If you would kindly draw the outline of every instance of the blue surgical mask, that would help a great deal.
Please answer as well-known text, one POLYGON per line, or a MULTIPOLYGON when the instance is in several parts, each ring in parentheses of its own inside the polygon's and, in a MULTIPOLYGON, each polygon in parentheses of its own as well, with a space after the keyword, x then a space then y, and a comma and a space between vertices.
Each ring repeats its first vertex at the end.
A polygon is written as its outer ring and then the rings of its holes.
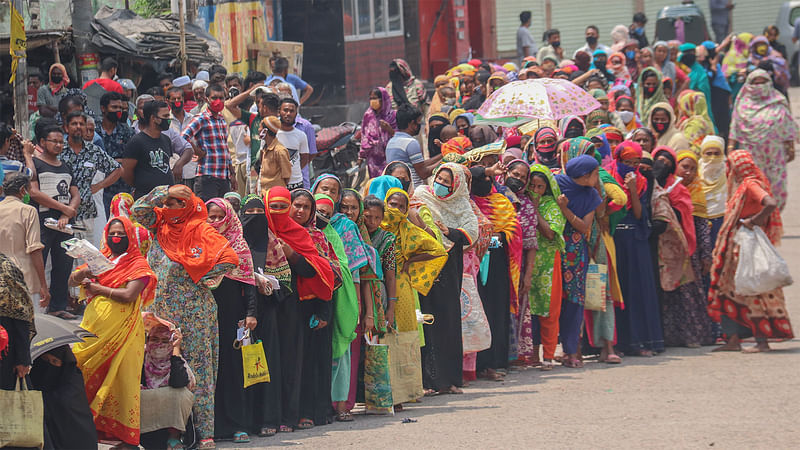
POLYGON ((433 189, 434 193, 437 197, 444 198, 450 195, 450 187, 444 185, 437 182, 434 182, 433 189))
POLYGON ((633 50, 629 50, 625 52, 625 55, 628 61, 630 61, 634 59, 635 57, 635 51, 633 50))
POLYGON ((634 32, 638 35, 642 35, 644 33, 644 29, 643 27, 639 27, 634 30, 634 32))

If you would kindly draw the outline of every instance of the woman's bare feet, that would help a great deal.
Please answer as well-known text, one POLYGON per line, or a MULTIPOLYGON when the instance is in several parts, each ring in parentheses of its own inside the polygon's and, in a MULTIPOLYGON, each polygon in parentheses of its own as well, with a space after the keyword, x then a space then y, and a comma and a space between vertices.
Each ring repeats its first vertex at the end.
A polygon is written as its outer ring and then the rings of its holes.
POLYGON ((767 341, 757 341, 755 346, 742 349, 742 353, 754 353, 767 352, 771 351, 767 341))
POLYGON ((733 351, 737 352, 742 350, 741 343, 740 339, 739 339, 738 335, 733 335, 728 339, 727 343, 712 350, 712 352, 729 352, 733 351))

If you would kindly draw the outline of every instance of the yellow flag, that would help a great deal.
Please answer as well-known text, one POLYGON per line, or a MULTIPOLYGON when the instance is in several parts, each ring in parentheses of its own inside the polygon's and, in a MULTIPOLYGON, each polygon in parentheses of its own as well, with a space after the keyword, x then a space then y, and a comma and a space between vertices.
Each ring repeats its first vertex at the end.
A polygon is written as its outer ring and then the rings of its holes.
POLYGON ((21 58, 26 57, 26 38, 24 20, 22 16, 12 4, 10 10, 11 19, 10 32, 10 54, 12 59, 10 84, 14 82, 18 64, 18 59, 21 58))

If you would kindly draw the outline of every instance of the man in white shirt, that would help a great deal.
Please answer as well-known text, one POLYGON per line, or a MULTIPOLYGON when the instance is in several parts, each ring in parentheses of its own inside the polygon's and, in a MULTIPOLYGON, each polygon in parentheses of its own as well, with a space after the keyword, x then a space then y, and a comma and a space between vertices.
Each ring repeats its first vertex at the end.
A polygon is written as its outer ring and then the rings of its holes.
POLYGON ((522 11, 519 16, 521 24, 517 31, 516 42, 518 58, 521 62, 524 57, 536 55, 537 50, 535 41, 529 29, 531 22, 531 11, 522 11))
POLYGON ((573 54, 573 59, 580 50, 589 54, 589 55, 593 55, 596 50, 602 50, 610 54, 611 52, 609 47, 603 44, 598 43, 599 31, 598 27, 594 25, 588 25, 585 30, 585 36, 586 44, 576 50, 573 54))
POLYGON ((288 149, 289 153, 290 161, 292 165, 292 174, 287 189, 291 190, 303 187, 303 177, 302 168, 306 166, 310 161, 310 156, 308 143, 308 139, 305 133, 294 127, 297 115, 298 104, 292 97, 282 99, 279 109, 279 116, 281 123, 281 128, 277 133, 277 138, 280 143, 288 149))

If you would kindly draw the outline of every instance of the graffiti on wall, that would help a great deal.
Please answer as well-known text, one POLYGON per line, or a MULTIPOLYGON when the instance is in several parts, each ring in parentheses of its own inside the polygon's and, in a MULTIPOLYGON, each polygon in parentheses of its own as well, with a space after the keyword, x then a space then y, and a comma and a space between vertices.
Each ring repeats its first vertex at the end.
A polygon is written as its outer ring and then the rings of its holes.
POLYGON ((241 1, 235 0, 225 1, 211 0, 199 7, 199 18, 203 23, 207 31, 220 42, 223 52, 223 65, 231 72, 247 73, 249 66, 247 45, 251 43, 263 42, 275 39, 275 23, 274 0, 241 1))

